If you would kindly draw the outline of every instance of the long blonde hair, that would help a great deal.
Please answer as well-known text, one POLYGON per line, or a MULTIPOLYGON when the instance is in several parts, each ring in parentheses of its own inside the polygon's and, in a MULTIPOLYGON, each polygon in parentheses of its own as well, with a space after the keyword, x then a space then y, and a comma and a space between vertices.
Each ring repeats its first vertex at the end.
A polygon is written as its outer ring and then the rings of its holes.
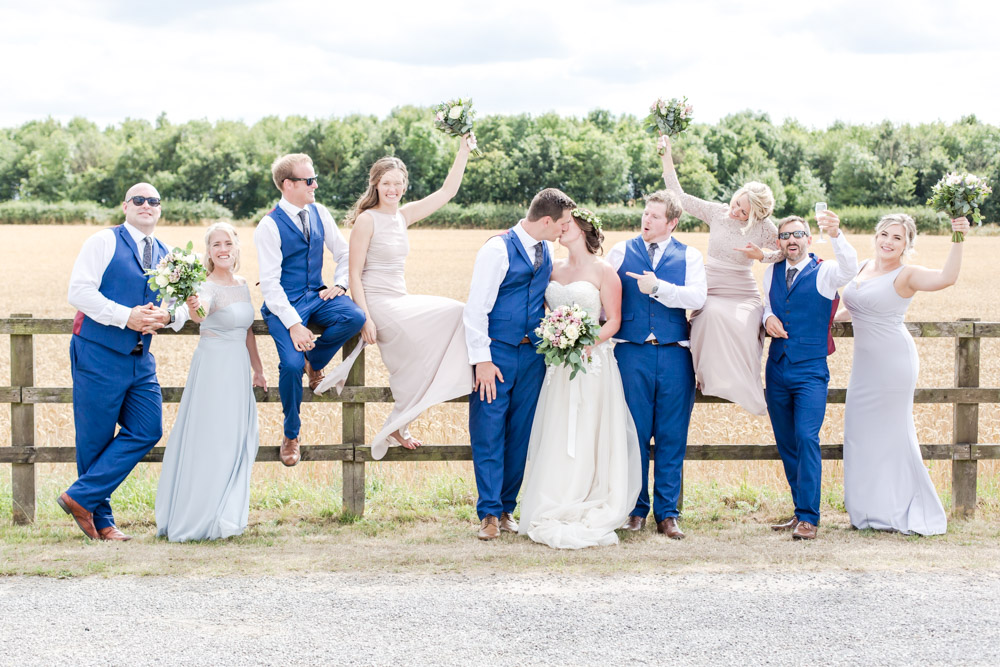
POLYGON ((748 196, 750 207, 747 223, 741 230, 744 235, 759 221, 767 219, 773 212, 775 201, 772 191, 766 184, 751 181, 745 184, 733 195, 731 201, 734 201, 744 194, 748 196))
POLYGON ((383 176, 389 171, 397 169, 403 173, 404 179, 404 192, 408 181, 408 171, 404 162, 397 157, 387 156, 376 161, 370 169, 368 187, 364 194, 360 197, 344 219, 345 226, 351 226, 360 214, 379 205, 379 198, 377 186, 383 176))
POLYGON ((235 254, 233 265, 233 272, 235 273, 239 266, 240 252, 240 243, 238 235, 234 227, 229 223, 222 220, 211 225, 207 230, 205 236, 205 265, 207 273, 211 274, 214 270, 215 266, 211 256, 210 247, 211 237, 213 233, 220 230, 226 232, 233 244, 233 250, 235 254))

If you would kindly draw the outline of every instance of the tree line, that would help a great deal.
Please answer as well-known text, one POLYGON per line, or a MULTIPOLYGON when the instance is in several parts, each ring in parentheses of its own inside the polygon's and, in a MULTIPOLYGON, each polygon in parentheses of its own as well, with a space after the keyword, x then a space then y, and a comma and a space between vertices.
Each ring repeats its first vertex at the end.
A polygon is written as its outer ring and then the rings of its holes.
MULTIPOLYGON (((384 119, 362 114, 321 119, 268 117, 250 125, 237 121, 171 123, 163 113, 155 122, 131 119, 103 128, 79 116, 64 124, 50 118, 0 130, 0 201, 91 202, 107 207, 118 204, 128 186, 139 181, 153 182, 166 201, 213 203, 239 218, 255 218, 278 198, 268 171, 274 157, 291 151, 311 154, 321 181, 320 200, 335 209, 347 209, 365 188, 369 166, 382 155, 397 155, 409 166, 411 199, 423 197, 441 185, 454 156, 457 142, 434 129, 431 109, 406 106, 395 109, 384 119)), ((831 207, 910 208, 923 206, 933 185, 949 170, 970 171, 988 179, 995 192, 982 211, 988 221, 1000 220, 1000 129, 968 116, 955 123, 849 125, 838 122, 825 129, 811 129, 792 119, 776 125, 765 113, 741 110, 713 124, 696 123, 673 143, 679 179, 687 192, 706 199, 724 201, 745 181, 758 180, 770 185, 775 194, 777 215, 808 213, 815 201, 828 201, 831 207)), ((490 115, 479 117, 475 129, 484 157, 471 160, 456 203, 524 206, 540 188, 559 187, 580 201, 604 207, 626 204, 662 186, 661 163, 641 118, 596 109, 582 118, 546 114, 490 115)))

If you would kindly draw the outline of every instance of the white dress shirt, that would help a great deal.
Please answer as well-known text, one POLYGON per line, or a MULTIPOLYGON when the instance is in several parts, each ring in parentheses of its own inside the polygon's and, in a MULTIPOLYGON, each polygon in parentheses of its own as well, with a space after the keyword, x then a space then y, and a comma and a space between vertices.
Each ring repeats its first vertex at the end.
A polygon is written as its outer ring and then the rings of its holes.
MULTIPOLYGON (((490 348, 491 340, 488 333, 489 324, 488 317, 494 306, 500 286, 504 279, 509 268, 507 248, 501 234, 489 239, 478 251, 475 261, 468 299, 463 314, 469 358, 471 365, 492 360, 490 348)), ((515 234, 530 258, 534 258, 535 246, 540 243, 545 243, 548 248, 550 261, 554 259, 552 244, 548 242, 535 240, 524 228, 521 220, 513 228, 515 234)))
MULTIPOLYGON (((845 285, 858 274, 858 260, 856 251, 846 239, 844 234, 840 233, 837 237, 830 237, 836 261, 822 261, 817 269, 816 286, 817 292, 827 299, 833 300, 837 294, 837 290, 845 285)), ((775 264, 768 264, 763 277, 763 286, 762 295, 764 310, 762 322, 766 323, 767 319, 774 315, 769 302, 769 296, 775 264)), ((793 286, 798 277, 811 260, 807 253, 801 260, 794 264, 785 261, 785 273, 780 277, 783 281, 789 269, 794 268, 799 269, 793 278, 793 286)))
MULTIPOLYGON (((655 293, 647 296, 668 308, 681 308, 687 310, 698 310, 704 307, 707 296, 707 280, 702 253, 688 244, 685 254, 686 268, 684 285, 677 285, 661 279, 655 293)), ((608 254, 606 260, 617 272, 624 261, 629 240, 617 243, 608 254)), ((662 257, 668 245, 677 242, 670 236, 667 241, 659 243, 653 258, 654 268, 662 257)), ((647 254, 650 244, 643 239, 647 254)), ((688 347, 688 341, 679 341, 683 346, 688 347)), ((636 280, 626 276, 623 280, 636 280)), ((655 339, 651 333, 647 340, 655 339)))
MULTIPOLYGON (((288 328, 302 322, 301 318, 290 303, 280 283, 282 257, 280 234, 275 220, 268 214, 257 225, 254 235, 255 244, 257 249, 259 277, 262 295, 267 308, 288 328)), ((334 284, 346 290, 349 283, 349 269, 348 256, 349 246, 326 207, 317 203, 316 208, 323 226, 325 243, 337 265, 334 276, 334 284)), ((302 209, 293 205, 283 198, 277 204, 301 230, 301 223, 298 214, 302 209)))

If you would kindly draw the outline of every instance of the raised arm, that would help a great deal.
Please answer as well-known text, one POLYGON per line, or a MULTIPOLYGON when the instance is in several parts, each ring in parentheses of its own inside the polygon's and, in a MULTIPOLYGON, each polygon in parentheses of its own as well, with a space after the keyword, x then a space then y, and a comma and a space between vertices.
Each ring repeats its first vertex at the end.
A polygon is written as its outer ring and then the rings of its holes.
POLYGON ((458 192, 464 175, 470 152, 470 139, 468 134, 459 140, 459 148, 452 166, 441 188, 423 199, 403 205, 400 209, 408 226, 429 216, 450 201, 458 192))
POLYGON ((663 166, 663 176, 666 189, 675 192, 680 198, 683 210, 687 213, 710 225, 713 214, 717 212, 720 207, 725 208, 723 204, 704 200, 684 193, 679 183, 673 161, 671 149, 671 142, 669 136, 663 135, 656 144, 664 149, 661 159, 663 166))
MULTIPOLYGON (((939 291, 955 284, 960 272, 964 243, 953 243, 944 266, 940 271, 918 266, 909 266, 901 272, 899 284, 896 285, 896 291, 901 297, 906 298, 912 297, 917 291, 939 291)), ((967 232, 970 227, 968 220, 963 217, 951 220, 953 231, 967 232)))
POLYGON ((364 290, 361 278, 374 228, 374 220, 370 213, 366 211, 357 216, 350 234, 349 265, 349 279, 351 295, 356 305, 363 310, 366 316, 366 321, 361 332, 362 339, 369 344, 375 344, 377 331, 368 309, 364 290))

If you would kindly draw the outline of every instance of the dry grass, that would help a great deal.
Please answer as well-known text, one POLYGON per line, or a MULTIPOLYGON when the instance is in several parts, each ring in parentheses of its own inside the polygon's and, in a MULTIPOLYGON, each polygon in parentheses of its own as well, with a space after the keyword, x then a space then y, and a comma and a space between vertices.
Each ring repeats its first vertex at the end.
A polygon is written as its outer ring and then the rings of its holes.
MULTIPOLYGON (((0 226, 0 261, 4 280, 0 287, 0 316, 27 311, 37 316, 68 318, 74 314, 65 297, 71 267, 82 241, 97 230, 87 226, 0 226)), ((475 252, 494 231, 411 230, 412 251, 407 273, 410 292, 438 294, 465 301, 475 252)), ((966 245, 966 262, 959 286, 940 293, 918 295, 907 317, 912 320, 949 320, 975 316, 986 321, 1000 321, 1000 299, 995 291, 995 259, 1000 253, 1000 237, 972 237, 966 245)), ((690 443, 773 443, 767 417, 754 417, 731 405, 697 405, 689 437, 690 443)), ((777 462, 699 462, 687 464, 687 483, 785 489, 777 462)), ((450 477, 472 478, 469 463, 372 464, 369 479, 384 487, 419 487, 426 478, 450 477)), ((465 405, 441 405, 430 410, 414 424, 413 433, 427 441, 442 443, 468 442, 465 405)), ((256 465, 254 489, 285 482, 321 487, 339 483, 339 465, 331 463, 312 463, 289 470, 276 465, 256 465)), ((35 341, 37 386, 70 386, 67 336, 42 336, 35 341)), ((919 386, 938 387, 953 385, 954 341, 917 339, 921 362, 919 386)), ((196 339, 188 336, 158 340, 155 349, 163 385, 183 385, 196 339)), ((38 446, 65 446, 73 443, 73 425, 70 405, 37 406, 36 412, 38 446)), ((302 439, 309 444, 340 442, 340 408, 335 405, 304 405, 302 439)), ((951 406, 919 405, 914 409, 920 442, 937 443, 951 442, 951 406)), ((986 513, 996 512, 1000 494, 1000 464, 992 461, 981 464, 980 489, 986 513)), ((920 238, 916 260, 931 267, 941 265, 950 245, 948 236, 920 238)), ((999 340, 983 341, 981 385, 1000 386, 999 340)), ((840 339, 838 353, 831 358, 832 387, 845 387, 849 378, 852 340, 840 339)), ((260 407, 261 436, 264 443, 280 442, 281 406, 263 403, 260 407)), ((1000 442, 1000 406, 988 405, 980 410, 980 442, 1000 442)), ((205 230, 191 227, 162 227, 157 235, 169 244, 200 243, 205 230)), ((830 406, 821 436, 824 442, 842 442, 843 406, 830 406)), ((243 273, 254 283, 257 275, 252 229, 242 228, 243 273)), ((931 475, 946 505, 950 504, 950 464, 931 461, 931 475)), ((388 380, 375 348, 368 356, 367 384, 385 386, 388 380)), ((825 464, 825 488, 834 502, 843 476, 839 461, 825 464)), ((270 341, 260 340, 268 381, 277 382, 277 355, 270 341)), ((367 435, 372 437, 389 410, 388 404, 367 406, 367 435)), ((40 479, 72 478, 72 465, 40 466, 40 479)), ((0 336, 0 378, 9 377, 8 336, 0 336)), ((9 411, 0 409, 0 446, 10 445, 9 411)), ((680 239, 706 252, 707 234, 680 234, 680 239)), ((850 236, 863 258, 871 253, 869 236, 850 236)), ((165 406, 166 433, 176 416, 176 404, 165 406)), ((820 256, 833 258, 830 244, 813 247, 820 256)), ((606 248, 632 234, 609 233, 606 248)), ((0 471, 0 489, 9 478, 9 467, 0 471)), ((252 289, 256 304, 261 302, 259 288, 252 289)))

